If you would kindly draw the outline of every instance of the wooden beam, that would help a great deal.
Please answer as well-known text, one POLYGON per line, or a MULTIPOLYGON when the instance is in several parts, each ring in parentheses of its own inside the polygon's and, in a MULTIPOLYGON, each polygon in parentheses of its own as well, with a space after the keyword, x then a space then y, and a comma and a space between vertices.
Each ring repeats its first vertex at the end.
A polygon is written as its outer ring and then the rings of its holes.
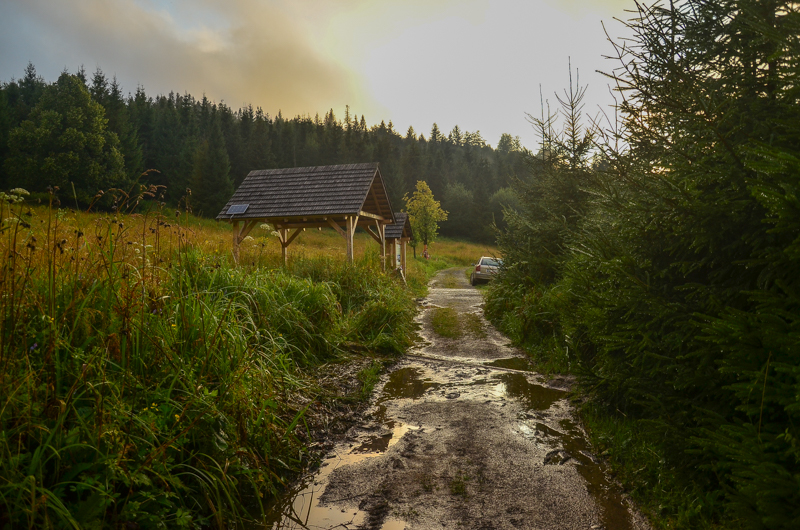
POLYGON ((297 228, 288 239, 283 246, 287 246, 293 242, 293 241, 299 234, 300 233, 306 229, 303 228, 297 228))
POLYGON ((287 248, 302 231, 304 231, 304 228, 298 228, 289 236, 289 229, 285 228, 282 228, 278 230, 282 253, 282 258, 285 267, 288 262, 288 257, 287 248))
POLYGON ((281 243, 282 259, 285 268, 287 265, 287 244, 285 244, 288 234, 288 230, 284 228, 278 230, 280 242, 281 243))
POLYGON ((376 209, 379 215, 383 216, 383 209, 382 209, 378 200, 376 192, 375 191, 374 182, 373 180, 373 185, 370 190, 370 195, 372 199, 376 209))
POLYGON ((241 243, 245 237, 247 237, 252 230, 260 221, 258 220, 250 220, 246 221, 239 235, 239 242, 241 243))
POLYGON ((355 218, 359 217, 359 216, 377 220, 385 220, 385 218, 379 215, 372 214, 363 210, 359 212, 359 214, 355 218))
POLYGON ((319 222, 310 222, 304 223, 300 222, 280 223, 276 224, 274 228, 285 228, 289 229, 304 228, 309 228, 328 227, 328 221, 321 221, 319 222))
POLYGON ((335 222, 332 219, 328 218, 327 220, 328 224, 334 228, 340 235, 346 239, 347 235, 344 229, 343 229, 335 222))
POLYGON ((366 226, 364 227, 367 233, 380 244, 381 243, 381 239, 380 235, 375 233, 370 226, 366 226))
POLYGON ((406 240, 402 239, 401 240, 401 266, 404 280, 405 282, 405 275, 407 270, 406 265, 406 240))

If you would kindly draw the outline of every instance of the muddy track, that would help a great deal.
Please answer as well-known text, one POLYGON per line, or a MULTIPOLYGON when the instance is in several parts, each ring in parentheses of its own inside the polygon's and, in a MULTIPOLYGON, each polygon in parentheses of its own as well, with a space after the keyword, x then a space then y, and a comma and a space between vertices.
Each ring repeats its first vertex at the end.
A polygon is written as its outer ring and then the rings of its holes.
POLYGON ((348 431, 346 441, 333 448, 317 472, 310 475, 279 505, 267 526, 276 529, 434 529, 450 528, 481 529, 635 529, 650 528, 593 456, 567 397, 568 378, 547 379, 531 371, 523 354, 508 345, 508 340, 482 318, 482 292, 469 286, 464 268, 443 270, 431 281, 429 297, 420 302, 421 343, 392 368, 377 387, 365 420, 348 431), (440 310, 458 324, 448 339, 436 333, 432 321, 440 310))

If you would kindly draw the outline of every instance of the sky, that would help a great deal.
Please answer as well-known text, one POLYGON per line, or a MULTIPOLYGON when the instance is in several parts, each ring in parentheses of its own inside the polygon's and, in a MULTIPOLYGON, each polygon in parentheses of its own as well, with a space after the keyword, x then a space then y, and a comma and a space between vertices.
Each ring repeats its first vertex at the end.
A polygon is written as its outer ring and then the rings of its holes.
POLYGON ((235 109, 250 104, 274 116, 280 110, 284 116, 325 114, 330 108, 341 119, 346 105, 370 125, 385 121, 404 134, 409 126, 427 137, 434 122, 446 133, 457 125, 463 130, 480 133, 494 147, 503 132, 520 137, 523 145, 534 149, 537 140, 525 113, 540 115, 540 92, 553 109, 558 105, 555 95, 569 86, 569 63, 580 85, 587 85, 585 114, 609 113, 613 101, 606 77, 596 71, 610 72, 618 63, 605 57, 614 53, 605 31, 616 41, 628 34, 617 19, 629 19, 632 0, 2 0, 0 7, 0 82, 22 77, 29 61, 48 82, 54 81, 61 72, 84 68, 91 75, 98 67, 109 77, 115 76, 127 93, 141 86, 152 96, 173 91, 224 102, 235 109))

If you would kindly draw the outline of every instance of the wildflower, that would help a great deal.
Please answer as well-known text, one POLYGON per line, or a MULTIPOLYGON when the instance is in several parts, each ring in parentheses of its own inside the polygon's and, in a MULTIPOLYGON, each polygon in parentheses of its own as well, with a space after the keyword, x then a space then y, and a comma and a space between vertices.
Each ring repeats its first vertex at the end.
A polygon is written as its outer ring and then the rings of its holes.
POLYGON ((176 421, 179 421, 180 420, 180 416, 177 414, 174 415, 176 421))
POLYGON ((10 189, 10 193, 17 195, 22 195, 27 196, 31 194, 26 190, 22 188, 15 188, 11 190, 10 189))
POLYGON ((30 347, 30 351, 33 351, 38 348, 38 343, 36 342, 30 347))

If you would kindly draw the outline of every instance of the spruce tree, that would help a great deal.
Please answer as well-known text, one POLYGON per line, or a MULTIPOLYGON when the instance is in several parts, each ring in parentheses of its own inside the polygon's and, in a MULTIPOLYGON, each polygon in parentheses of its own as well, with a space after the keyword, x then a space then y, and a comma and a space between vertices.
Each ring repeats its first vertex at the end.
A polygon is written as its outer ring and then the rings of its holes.
MULTIPOLYGON (((688 486, 725 493, 728 516, 751 528, 796 528, 800 521, 800 461, 798 451, 800 412, 796 404, 800 375, 797 341, 799 326, 797 236, 799 212, 794 191, 798 186, 800 115, 798 100, 798 9, 795 2, 747 0, 689 0, 672 5, 643 6, 630 24, 637 46, 620 47, 621 67, 613 74, 622 92, 620 106, 625 125, 617 138, 627 149, 608 151, 608 175, 594 186, 596 211, 583 224, 583 232, 573 240, 574 258, 566 267, 567 288, 576 295, 577 308, 565 314, 572 350, 580 353, 584 371, 597 399, 641 422, 642 429, 658 441, 688 486)), ((696 504, 705 510, 714 508, 697 497, 696 504)))
POLYGON ((207 135, 198 143, 195 154, 191 182, 191 202, 195 213, 208 217, 215 217, 233 194, 233 184, 230 177, 230 165, 226 149, 225 142, 217 114, 213 113, 207 135))
POLYGON ((107 120, 102 106, 93 100, 82 80, 76 76, 63 72, 52 86, 47 87, 29 117, 9 134, 9 155, 5 162, 9 178, 14 185, 41 192, 49 186, 58 187, 66 192, 74 183, 78 200, 88 204, 99 190, 106 190, 110 187, 126 188, 128 183, 124 171, 124 161, 118 147, 119 141, 116 135, 107 129, 107 120))

